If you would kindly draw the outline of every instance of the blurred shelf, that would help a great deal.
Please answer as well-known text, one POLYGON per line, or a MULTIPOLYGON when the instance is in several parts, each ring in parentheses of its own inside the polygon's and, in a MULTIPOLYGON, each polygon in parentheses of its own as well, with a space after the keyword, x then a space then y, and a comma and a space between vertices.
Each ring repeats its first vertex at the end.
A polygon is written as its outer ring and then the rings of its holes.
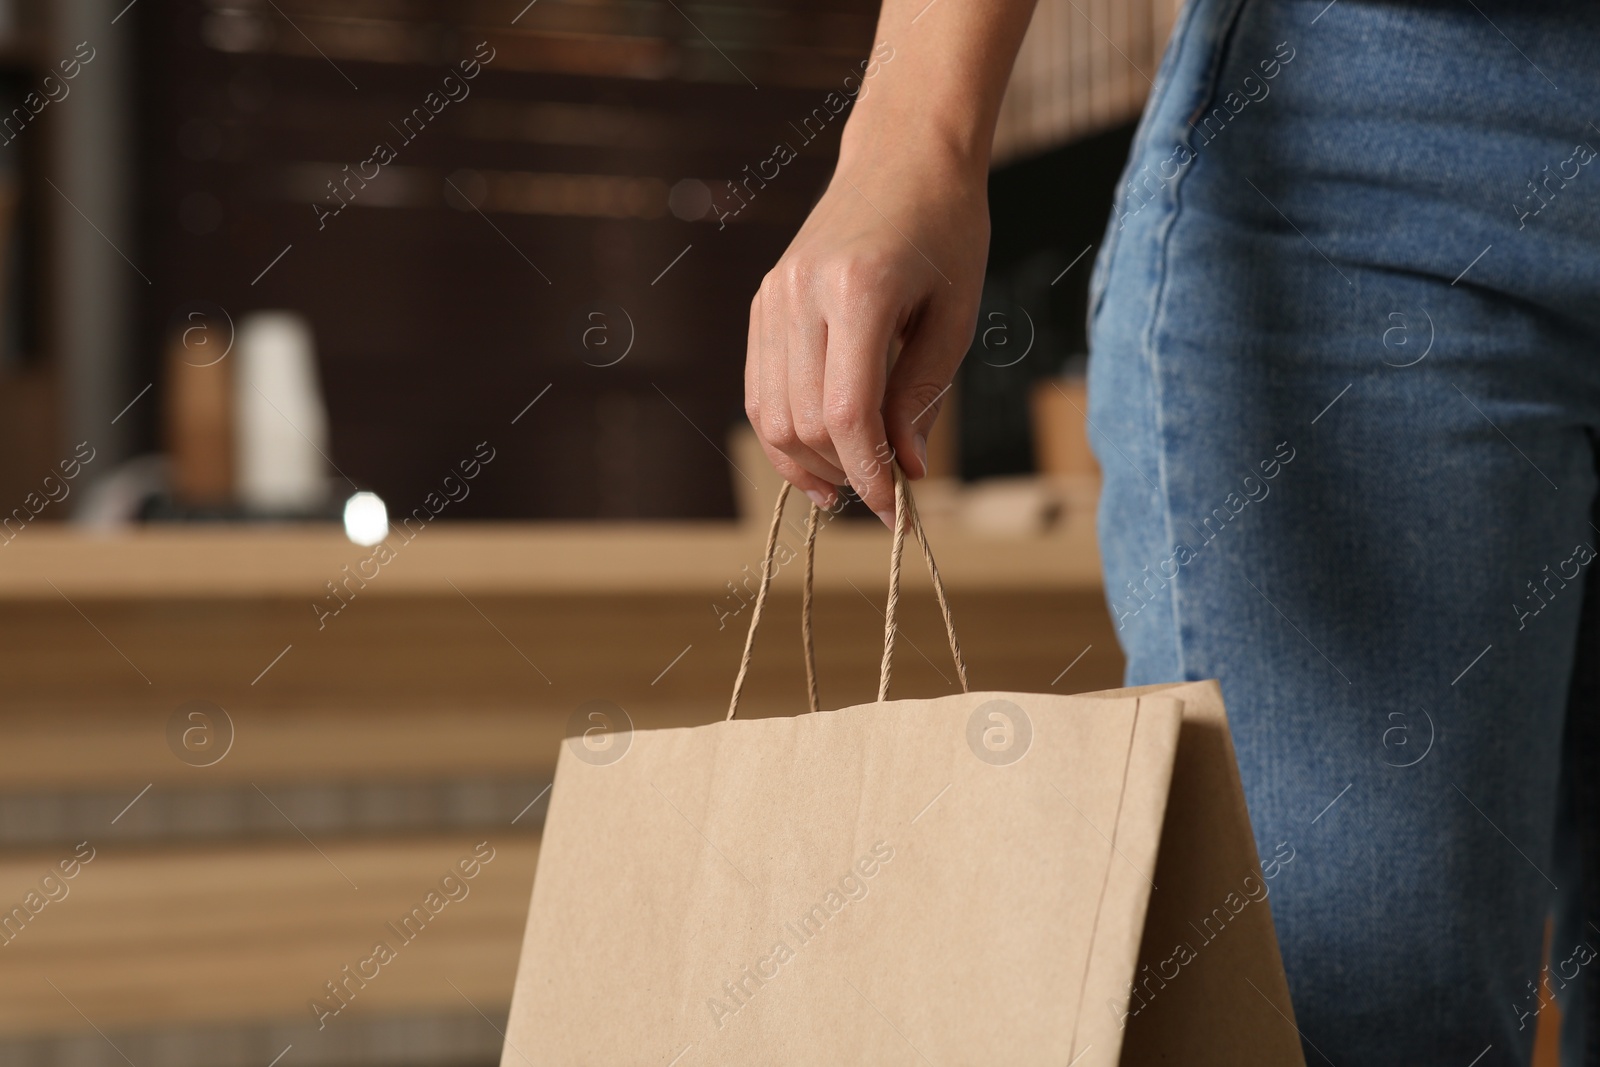
MULTIPOLYGON (((265 784, 218 779, 210 784, 158 782, 162 775, 138 787, 56 780, 37 792, 0 793, 0 849, 69 845, 87 839, 110 843, 214 846, 220 843, 260 845, 276 841, 296 841, 303 832, 320 840, 479 832, 487 827, 528 835, 542 832, 546 797, 553 777, 553 759, 542 752, 517 775, 456 775, 432 770, 416 777, 373 781, 340 772, 326 773, 321 781, 286 782, 263 776, 265 784)), ((125 778, 129 768, 118 768, 117 777, 125 778)))
MULTIPOLYGON (((361 595, 457 595, 450 582, 467 594, 530 595, 572 593, 718 593, 727 581, 739 582, 744 565, 759 575, 764 528, 736 523, 496 523, 441 525, 424 530, 409 544, 398 533, 389 539, 395 553, 361 595)), ((4 547, 0 560, 0 601, 75 598, 186 599, 322 596, 325 582, 338 582, 371 552, 350 543, 336 526, 232 527, 150 527, 108 537, 44 525, 27 528, 4 547)), ((1099 566, 1091 509, 1072 510, 1054 529, 1040 536, 985 537, 928 523, 929 536, 944 579, 951 589, 1028 590, 1097 590, 1099 566)), ((839 521, 819 534, 816 582, 819 589, 841 590, 881 581, 888 569, 889 533, 874 523, 839 521)), ((928 585, 914 547, 903 575, 915 587, 928 585)), ((797 550, 804 518, 792 518, 784 542, 797 550)))
MULTIPOLYGON (((143 850, 100 842, 92 862, 82 866, 64 898, 45 905, 5 947, 7 966, 0 970, 0 1038, 54 1032, 93 1035, 84 1018, 105 1031, 177 1024, 232 1024, 273 1021, 316 1027, 311 998, 328 995, 324 984, 372 955, 375 943, 386 939, 396 954, 337 1017, 327 1020, 326 1034, 356 1020, 400 1012, 470 1010, 462 998, 502 1018, 509 1000, 539 846, 525 837, 461 835, 384 843, 298 843, 194 850, 143 850), (469 883, 466 897, 449 903, 405 945, 390 929, 486 836, 496 854, 469 883)), ((0 863, 0 900, 7 908, 21 900, 70 849, 8 854, 0 863)))
POLYGON ((263 1067, 292 1048, 282 1062, 297 1067, 495 1067, 502 1061, 504 1013, 490 1004, 482 1015, 462 1000, 458 1010, 432 1012, 410 1011, 353 1018, 336 1029, 318 1031, 314 1024, 277 1021, 237 1024, 164 1024, 158 1019, 136 1029, 110 1031, 102 1037, 83 1025, 78 1031, 9 1038, 0 1036, 0 1063, 44 1067, 123 1067, 152 1064, 162 1067, 263 1067))
POLYGON ((6 795, 48 788, 97 788, 123 784, 137 776, 160 787, 235 786, 256 782, 290 783, 412 781, 475 777, 486 780, 549 772, 565 723, 521 709, 471 706, 454 715, 449 707, 423 710, 390 707, 376 724, 372 718, 286 708, 271 716, 256 716, 236 707, 231 713, 235 741, 210 767, 191 766, 172 757, 163 723, 124 714, 86 714, 74 717, 75 728, 67 730, 49 716, 0 716, 6 724, 6 744, 0 754, 0 776, 6 795))
MULTIPOLYGON (((11 742, 0 750, 0 777, 25 804, 65 789, 102 795, 147 786, 221 790, 260 783, 450 782, 476 776, 522 777, 548 768, 571 713, 589 699, 615 700, 641 729, 709 721, 720 714, 737 667, 761 566, 765 526, 708 523, 444 524, 424 530, 367 580, 334 598, 329 589, 369 555, 334 527, 146 527, 106 538, 59 526, 31 525, 0 547, 0 600, 24 609, 0 613, 0 672, 8 681, 0 722, 11 742), (197 770, 174 757, 166 731, 176 710, 197 699, 227 708, 239 740, 222 763, 197 770)), ((1122 662, 1100 588, 1091 509, 1070 506, 1046 533, 980 536, 929 506, 927 522, 976 688, 1075 691, 1116 685, 1122 662)), ((890 535, 876 523, 839 520, 820 532, 814 628, 824 704, 838 708, 873 698, 881 645, 890 535)), ((800 569, 793 558, 777 575, 747 694, 749 715, 792 714, 804 708, 798 633, 800 569)), ((955 685, 927 578, 913 545, 905 565, 897 693, 946 693, 955 685)), ((800 508, 791 508, 782 539, 791 553, 800 546, 800 508)))

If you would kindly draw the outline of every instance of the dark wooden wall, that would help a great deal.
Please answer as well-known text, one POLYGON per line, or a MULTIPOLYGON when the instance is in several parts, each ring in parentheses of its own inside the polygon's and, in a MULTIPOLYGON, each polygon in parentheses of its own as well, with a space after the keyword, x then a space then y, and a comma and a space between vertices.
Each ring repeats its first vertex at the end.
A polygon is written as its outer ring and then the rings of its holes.
MULTIPOLYGON (((127 14, 140 22, 141 257, 152 280, 142 314, 145 371, 158 379, 162 338, 194 307, 221 309, 234 322, 253 309, 294 308, 312 321, 332 423, 332 459, 344 474, 407 512, 485 438, 510 459, 461 506, 458 517, 664 517, 732 514, 724 432, 741 415, 741 374, 748 300, 827 179, 847 110, 809 144, 794 129, 869 55, 875 5, 858 0, 692 3, 479 0, 145 0, 127 14), (667 191, 689 178, 715 187, 766 160, 781 140, 799 153, 733 222, 687 221, 669 209, 667 191), (451 102, 409 143, 393 128, 485 41, 494 54, 460 102, 451 102), (367 160, 382 141, 397 155, 337 216, 320 218, 313 205, 336 206, 324 183, 367 160), (551 390, 514 425, 511 420, 548 385, 551 390)), ((151 405, 141 430, 149 447, 159 441, 159 406, 151 405)), ((696 198, 680 186, 679 215, 696 198)))

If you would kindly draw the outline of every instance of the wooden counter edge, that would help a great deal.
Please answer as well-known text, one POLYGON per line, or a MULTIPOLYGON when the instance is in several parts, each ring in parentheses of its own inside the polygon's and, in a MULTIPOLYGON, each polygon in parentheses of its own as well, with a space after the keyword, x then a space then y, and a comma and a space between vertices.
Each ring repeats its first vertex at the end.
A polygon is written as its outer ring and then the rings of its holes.
MULTIPOLYGON (((457 595, 450 585, 471 596, 715 594, 760 573, 764 530, 731 522, 441 524, 407 538, 397 527, 382 549, 354 545, 333 524, 248 527, 147 527, 113 535, 99 535, 61 526, 34 526, 0 548, 0 602, 70 598, 154 600, 316 597, 355 574, 364 581, 363 594, 406 596, 457 595)), ((929 525, 929 536, 947 586, 955 590, 1099 589, 1099 559, 1090 515, 1078 515, 1037 536, 985 536, 929 525)), ((816 583, 823 590, 881 586, 887 572, 889 534, 873 524, 853 522, 828 528, 819 538, 816 583)), ((903 573, 912 587, 925 587, 928 581, 912 544, 903 573)), ((785 528, 783 545, 797 551, 800 534, 785 528)), ((780 588, 797 580, 786 565, 777 579, 780 588)))

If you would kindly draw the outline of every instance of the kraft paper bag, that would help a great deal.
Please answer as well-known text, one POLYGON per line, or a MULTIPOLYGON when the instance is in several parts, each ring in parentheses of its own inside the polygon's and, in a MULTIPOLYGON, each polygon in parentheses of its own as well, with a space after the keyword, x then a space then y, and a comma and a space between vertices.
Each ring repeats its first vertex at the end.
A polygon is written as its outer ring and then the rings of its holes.
MULTIPOLYGON (((1250 830, 1218 686, 1207 682, 1075 696, 996 692, 886 701, 901 548, 908 527, 918 535, 948 625, 949 608, 903 479, 899 480, 880 702, 788 718, 722 721, 701 727, 632 732, 623 744, 565 744, 558 760, 501 1065, 835 1065, 1304 1065, 1267 902, 1281 855, 1262 870, 1250 830)), ((772 571, 777 515, 734 699, 735 709, 772 571)), ((964 687, 966 678, 952 627, 949 640, 964 687)), ((805 555, 809 591, 813 508, 805 555)))

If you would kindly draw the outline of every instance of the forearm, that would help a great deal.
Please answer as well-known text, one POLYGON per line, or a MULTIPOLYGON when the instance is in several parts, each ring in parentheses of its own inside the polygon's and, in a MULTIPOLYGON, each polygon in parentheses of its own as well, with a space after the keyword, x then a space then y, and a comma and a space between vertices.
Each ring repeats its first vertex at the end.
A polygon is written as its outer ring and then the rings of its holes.
POLYGON ((1007 80, 1035 5, 1031 0, 884 0, 879 19, 874 56, 886 46, 892 50, 889 61, 880 61, 876 75, 865 82, 843 134, 839 166, 846 171, 871 170, 873 157, 888 153, 910 153, 923 157, 932 155, 974 177, 987 173, 995 125, 1007 80))
POLYGON ((746 410, 770 459, 785 478, 823 505, 847 481, 888 525, 895 521, 895 492, 889 456, 913 479, 927 474, 926 439, 974 331, 989 237, 986 184, 994 130, 1007 80, 1035 0, 884 0, 875 44, 845 129, 835 177, 753 300, 746 371, 746 410))

